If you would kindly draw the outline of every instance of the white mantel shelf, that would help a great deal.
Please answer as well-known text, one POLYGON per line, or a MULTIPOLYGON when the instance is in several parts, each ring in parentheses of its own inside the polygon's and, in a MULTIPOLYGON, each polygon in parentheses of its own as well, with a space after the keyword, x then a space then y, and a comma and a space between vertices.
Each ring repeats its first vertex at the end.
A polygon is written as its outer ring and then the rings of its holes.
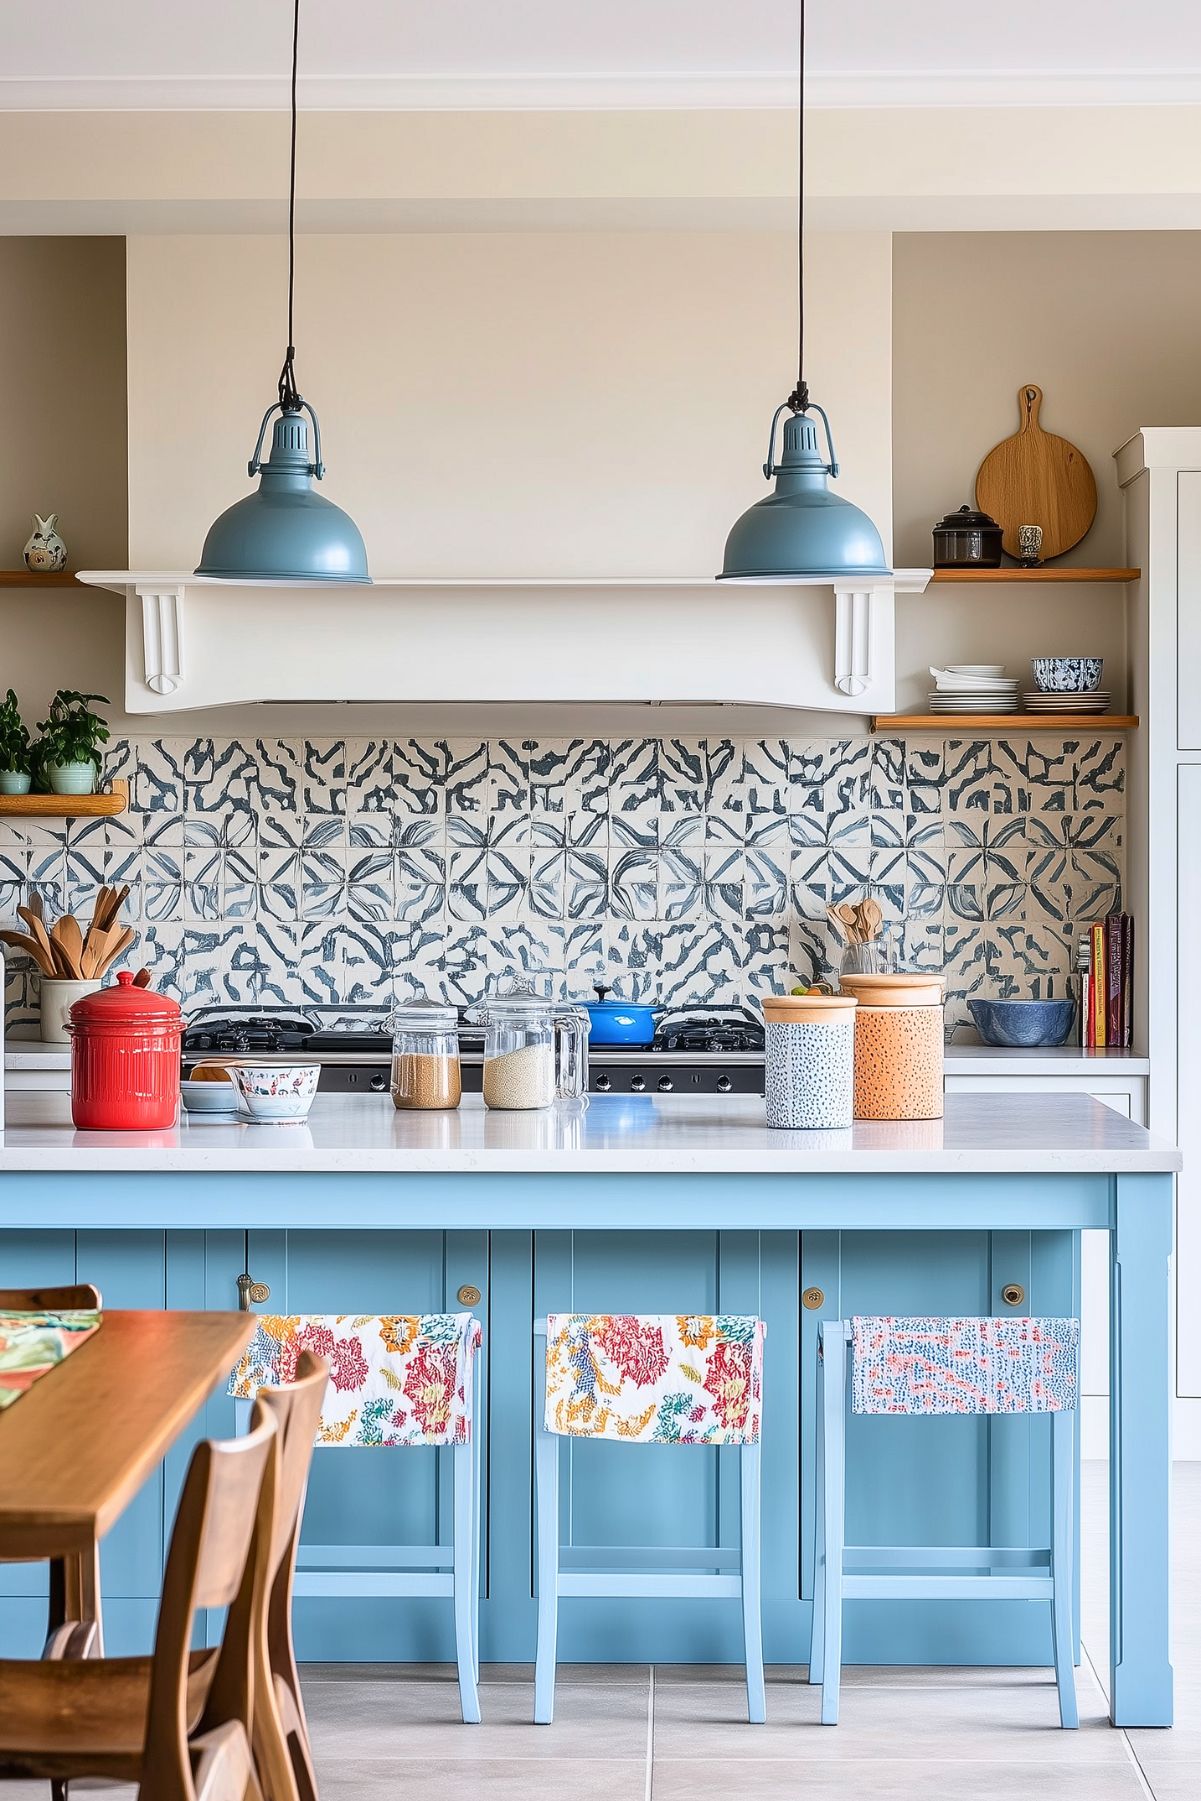
POLYGON ((163 714, 209 707, 273 701, 538 702, 750 705, 862 714, 895 708, 894 597, 924 591, 932 571, 906 568, 880 578, 737 583, 695 578, 377 578, 370 584, 223 581, 178 571, 80 571, 78 581, 122 594, 126 600, 125 708, 133 714, 163 714))

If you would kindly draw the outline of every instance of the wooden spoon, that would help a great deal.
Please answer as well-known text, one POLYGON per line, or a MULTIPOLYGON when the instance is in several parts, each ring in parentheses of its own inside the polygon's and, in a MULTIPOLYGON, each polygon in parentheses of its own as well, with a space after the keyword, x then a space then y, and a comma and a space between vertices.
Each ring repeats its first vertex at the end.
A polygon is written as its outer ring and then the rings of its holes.
POLYGON ((133 985, 142 988, 148 988, 151 980, 151 974, 148 968, 143 966, 136 973, 134 977, 133 985))
POLYGON ((847 929, 848 941, 854 943, 859 941, 857 908, 846 902, 839 904, 835 909, 835 913, 847 929))
POLYGON ((111 966, 125 951, 134 940, 135 934, 132 927, 121 928, 113 927, 106 936, 105 949, 97 969, 97 975, 103 976, 111 966))
POLYGON ((860 904, 860 914, 866 941, 872 941, 879 937, 883 922, 883 913, 879 904, 873 897, 869 897, 860 904))
POLYGON ((66 914, 57 923, 58 941, 75 970, 77 979, 84 979, 82 964, 83 960, 83 938, 77 919, 71 914, 66 914))
POLYGON ((0 930, 0 941, 14 948, 24 951, 34 962, 43 974, 53 978, 57 972, 52 958, 48 960, 39 941, 32 937, 13 930, 0 930))
POLYGON ((17 908, 18 916, 24 920, 29 927, 32 935, 41 947, 45 961, 47 973, 58 977, 60 960, 41 916, 28 906, 17 908))

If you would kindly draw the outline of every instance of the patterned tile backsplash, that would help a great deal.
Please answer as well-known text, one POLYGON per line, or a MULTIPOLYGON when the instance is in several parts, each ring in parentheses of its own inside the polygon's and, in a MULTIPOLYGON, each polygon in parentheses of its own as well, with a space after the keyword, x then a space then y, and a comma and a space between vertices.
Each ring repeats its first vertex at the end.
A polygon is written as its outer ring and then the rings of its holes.
MULTIPOLYGON (((739 1003, 832 966, 826 904, 872 891, 899 935, 907 964, 948 974, 950 1028, 962 1027, 970 994, 1052 995, 1066 992, 1078 928, 1118 904, 1124 868, 1125 744, 1102 730, 1085 738, 944 739, 451 741, 139 739, 113 745, 105 773, 130 778, 131 812, 115 820, 0 820, 0 919, 11 923, 27 884, 42 890, 48 908, 89 913, 98 883, 131 883, 126 915, 140 934, 135 958, 184 1003, 379 1003, 423 990, 466 1003, 515 970, 546 970, 561 993, 586 995, 602 979, 623 996, 675 1003, 739 1003)), ((37 975, 13 956, 5 992, 10 1030, 36 1029, 37 975)))

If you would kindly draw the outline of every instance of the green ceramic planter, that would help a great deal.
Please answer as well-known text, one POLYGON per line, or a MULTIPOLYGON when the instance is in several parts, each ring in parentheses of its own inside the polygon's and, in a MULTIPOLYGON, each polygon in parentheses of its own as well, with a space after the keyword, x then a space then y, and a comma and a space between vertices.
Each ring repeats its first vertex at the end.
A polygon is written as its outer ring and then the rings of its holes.
POLYGON ((47 763, 46 770, 52 793, 63 795, 91 794, 95 788, 96 766, 92 761, 59 764, 47 763))
POLYGON ((23 795, 30 792, 31 784, 31 776, 28 771, 0 771, 0 795, 23 795))

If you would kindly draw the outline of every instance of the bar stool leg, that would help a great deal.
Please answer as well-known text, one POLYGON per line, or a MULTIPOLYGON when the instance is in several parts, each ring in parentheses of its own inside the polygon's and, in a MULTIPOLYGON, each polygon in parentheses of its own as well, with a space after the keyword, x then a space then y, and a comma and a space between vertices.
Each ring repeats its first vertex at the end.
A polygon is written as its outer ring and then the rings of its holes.
MULTIPOLYGON (((825 1562, 824 1526, 824 1432, 822 1410, 824 1387, 824 1364, 819 1354, 817 1370, 815 1437, 815 1523, 814 1590, 812 1607, 808 1681, 810 1685, 820 1685, 823 1678, 824 1648, 825 1562)), ((821 1341, 821 1330, 819 1326, 819 1349, 821 1341)))
POLYGON ((843 1576, 845 1525, 845 1404, 846 1342, 840 1321, 824 1334, 824 1380, 821 1413, 824 1434, 823 1461, 824 1567, 821 1724, 838 1724, 842 1654, 843 1576))
POLYGON ((557 1615, 559 1560, 559 1440, 540 1423, 536 1427, 536 1477, 538 1609, 537 1647, 535 1677, 535 1723, 548 1724, 552 1722, 557 1651, 557 1615))
POLYGON ((741 1525, 741 1589, 748 1710, 748 1720, 752 1723, 765 1723, 766 1706, 762 1643, 761 1599, 761 1460, 759 1443, 742 1445, 740 1453, 741 1525))
POLYGON ((1074 1413, 1065 1410, 1051 1415, 1051 1499, 1052 1523, 1051 1572, 1053 1587, 1051 1618, 1061 1728, 1078 1728, 1078 1711, 1073 1662, 1072 1593, 1074 1558, 1074 1413))
POLYGON ((481 1715, 476 1682, 472 1626, 473 1612, 472 1575, 476 1564, 472 1544, 474 1533, 474 1476, 471 1445, 455 1446, 452 1454, 454 1466, 453 1575, 456 1655, 462 1719, 464 1723, 480 1723, 481 1715))

